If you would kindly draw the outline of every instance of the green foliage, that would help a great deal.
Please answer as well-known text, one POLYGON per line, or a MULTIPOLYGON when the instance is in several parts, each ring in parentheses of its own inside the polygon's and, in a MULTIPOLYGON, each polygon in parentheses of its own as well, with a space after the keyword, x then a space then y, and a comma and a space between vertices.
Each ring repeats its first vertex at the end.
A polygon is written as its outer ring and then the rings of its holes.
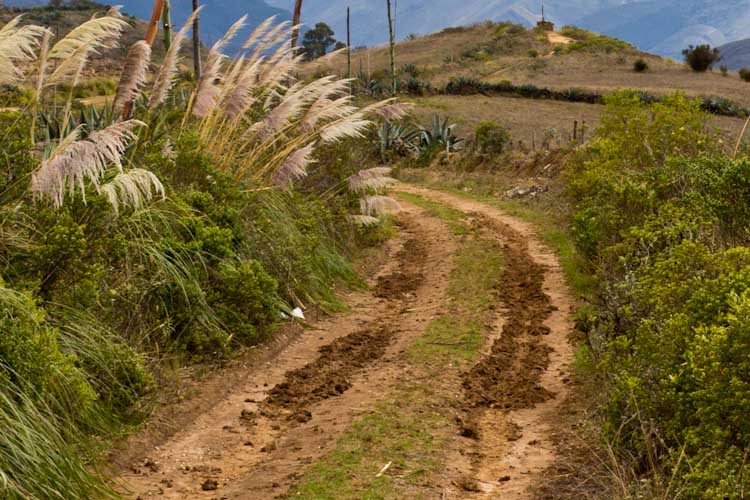
POLYGON ((329 47, 333 45, 337 41, 333 38, 335 33, 326 23, 319 22, 309 31, 305 32, 302 43, 306 56, 310 60, 319 58, 325 55, 328 51, 329 47))
POLYGON ((647 71, 649 68, 648 64, 644 59, 640 58, 634 62, 633 69, 635 72, 640 73, 647 71))
POLYGON ((750 68, 749 68, 744 67, 739 70, 739 78, 744 81, 746 82, 750 82, 750 68))
POLYGON ((510 141, 510 135, 507 129, 495 122, 487 121, 480 123, 477 127, 475 134, 476 147, 479 153, 484 154, 502 154, 510 141))
POLYGON ((572 52, 580 51, 593 52, 604 52, 608 53, 620 51, 634 48, 629 43, 615 38, 606 36, 596 33, 574 26, 564 26, 560 31, 561 35, 571 38, 575 41, 567 46, 567 51, 572 52))
POLYGON ((691 44, 688 48, 683 50, 683 55, 688 66, 695 72, 705 72, 713 67, 721 58, 720 51, 716 48, 712 48, 708 45, 704 44, 705 45, 692 46, 691 44))
POLYGON ((748 339, 750 332, 750 252, 745 248, 750 222, 750 160, 728 158, 720 149, 718 138, 707 129, 700 103, 679 96, 648 106, 632 95, 620 94, 610 98, 597 137, 570 163, 567 180, 576 210, 573 231, 579 246, 597 267, 602 285, 598 310, 587 316, 586 326, 601 376, 609 383, 608 436, 629 459, 637 474, 673 476, 676 487, 687 498, 716 499, 739 499, 750 484, 746 457, 750 439, 747 415, 750 410, 748 339))

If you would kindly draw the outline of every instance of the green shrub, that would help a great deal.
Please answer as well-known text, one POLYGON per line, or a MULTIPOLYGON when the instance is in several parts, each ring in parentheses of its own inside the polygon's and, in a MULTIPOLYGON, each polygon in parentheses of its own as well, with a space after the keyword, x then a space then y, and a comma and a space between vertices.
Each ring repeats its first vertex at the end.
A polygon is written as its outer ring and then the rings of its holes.
POLYGON ((724 77, 727 77, 728 75, 729 70, 727 66, 725 65, 721 65, 720 68, 721 75, 724 77))
POLYGON ((644 479, 662 474, 687 498, 740 499, 750 485, 750 468, 745 458, 750 437, 747 415, 750 410, 750 251, 745 247, 750 223, 750 159, 731 159, 721 150, 715 135, 706 129, 706 119, 698 102, 675 96, 662 103, 648 105, 632 94, 619 94, 607 99, 607 107, 595 139, 570 162, 567 180, 575 206, 573 232, 579 247, 592 259, 601 282, 600 299, 596 313, 588 315, 586 327, 601 378, 607 381, 609 399, 606 408, 608 438, 644 479))
POLYGON ((634 63, 633 68, 635 72, 641 73, 646 71, 650 68, 649 67, 648 63, 643 59, 638 58, 634 63))
POLYGON ((530 49, 528 52, 528 56, 532 58, 536 58, 539 57, 539 52, 535 49, 530 49))
POLYGON ((704 44, 705 45, 691 46, 683 50, 683 55, 688 66, 695 72, 705 72, 713 67, 721 58, 720 51, 716 48, 712 48, 708 45, 704 44))
POLYGON ((745 67, 744 67, 739 70, 739 78, 744 81, 746 82, 750 82, 750 69, 745 67))
POLYGON ((502 154, 510 141, 510 134, 506 128, 494 122, 486 121, 479 124, 475 133, 475 138, 477 150, 482 154, 502 154))

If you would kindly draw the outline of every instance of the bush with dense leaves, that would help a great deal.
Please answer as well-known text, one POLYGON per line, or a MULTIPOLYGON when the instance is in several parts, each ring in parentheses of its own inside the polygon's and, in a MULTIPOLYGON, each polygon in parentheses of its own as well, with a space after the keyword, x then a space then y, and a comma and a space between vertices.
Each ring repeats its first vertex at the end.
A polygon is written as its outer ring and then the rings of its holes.
POLYGON ((696 72, 705 72, 713 67, 721 58, 719 50, 704 44, 705 45, 691 46, 683 50, 683 54, 685 61, 692 70, 696 72))
POLYGON ((750 445, 750 342, 750 251, 746 248, 750 226, 750 158, 731 159, 722 152, 719 137, 707 129, 707 119, 698 102, 676 97, 649 106, 630 94, 610 97, 597 136, 568 166, 568 184, 576 212, 573 231, 580 249, 588 255, 601 280, 600 299, 589 334, 602 379, 609 388, 606 433, 635 471, 644 478, 669 477, 686 498, 715 499, 740 499, 750 485, 750 466, 744 458, 750 445))
POLYGON ((488 121, 479 124, 476 129, 475 136, 476 147, 479 153, 484 154, 500 154, 504 152, 510 140, 510 134, 506 128, 494 122, 488 121))

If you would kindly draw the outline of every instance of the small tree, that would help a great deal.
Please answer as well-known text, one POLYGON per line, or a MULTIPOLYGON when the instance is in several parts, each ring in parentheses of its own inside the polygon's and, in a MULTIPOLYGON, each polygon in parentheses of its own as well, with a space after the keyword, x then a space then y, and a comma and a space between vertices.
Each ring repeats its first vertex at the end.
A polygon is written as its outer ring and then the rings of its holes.
POLYGON ((739 70, 739 75, 740 79, 746 82, 750 82, 750 69, 746 67, 744 67, 739 70))
POLYGON ((704 72, 713 67, 721 58, 719 50, 715 48, 711 48, 710 45, 704 44, 705 45, 690 46, 682 52, 685 58, 685 62, 696 72, 704 72))
POLYGON ((634 62, 634 64, 633 68, 635 72, 641 73, 646 71, 650 68, 648 64, 644 59, 640 58, 634 62))
POLYGON ((312 60, 323 56, 327 53, 330 46, 337 42, 333 37, 335 32, 325 23, 321 22, 316 24, 315 28, 305 33, 302 45, 308 59, 312 60))

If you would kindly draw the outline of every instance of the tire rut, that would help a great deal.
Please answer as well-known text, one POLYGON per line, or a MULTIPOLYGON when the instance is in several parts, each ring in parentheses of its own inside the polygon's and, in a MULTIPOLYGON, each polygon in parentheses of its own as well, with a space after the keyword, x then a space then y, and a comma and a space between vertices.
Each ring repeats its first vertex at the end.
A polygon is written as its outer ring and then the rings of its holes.
POLYGON ((486 204, 446 193, 412 186, 399 186, 401 190, 476 216, 503 245, 505 277, 503 287, 498 292, 503 308, 498 311, 493 335, 482 359, 463 375, 464 412, 457 420, 457 436, 449 447, 440 497, 462 499, 534 499, 534 486, 544 481, 544 473, 556 460, 555 442, 561 424, 557 418, 558 410, 568 393, 568 372, 574 354, 567 338, 572 328, 570 315, 574 305, 557 257, 537 238, 533 227, 486 204))
POLYGON ((179 433, 143 461, 147 466, 137 466, 123 474, 123 489, 132 492, 131 498, 218 498, 267 499, 282 496, 307 467, 331 448, 353 420, 369 409, 403 377, 405 349, 419 336, 432 317, 434 306, 444 301, 456 245, 448 228, 440 221, 427 217, 416 207, 408 207, 400 219, 403 227, 399 251, 391 257, 396 264, 386 265, 372 280, 373 292, 355 294, 351 312, 335 316, 324 321, 297 343, 282 351, 277 359, 253 370, 257 372, 256 383, 248 387, 239 387, 212 411, 198 417, 193 424, 179 433))

